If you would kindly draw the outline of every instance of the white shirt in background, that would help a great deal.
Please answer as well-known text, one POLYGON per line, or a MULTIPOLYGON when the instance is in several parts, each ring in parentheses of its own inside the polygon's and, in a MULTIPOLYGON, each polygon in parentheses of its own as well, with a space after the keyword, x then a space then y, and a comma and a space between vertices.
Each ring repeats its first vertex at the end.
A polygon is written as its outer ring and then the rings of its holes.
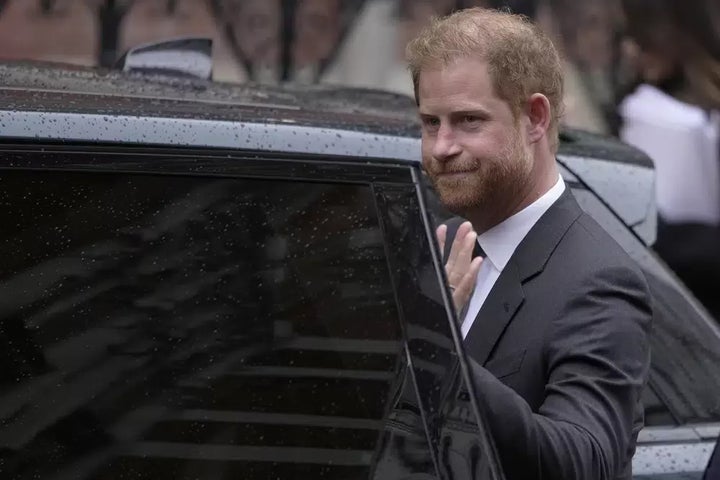
POLYGON ((619 105, 624 124, 619 135, 621 139, 645 152, 655 163, 657 209, 661 216, 670 223, 698 222, 709 225, 720 225, 720 112, 709 113, 696 106, 684 103, 649 85, 642 85, 619 105))

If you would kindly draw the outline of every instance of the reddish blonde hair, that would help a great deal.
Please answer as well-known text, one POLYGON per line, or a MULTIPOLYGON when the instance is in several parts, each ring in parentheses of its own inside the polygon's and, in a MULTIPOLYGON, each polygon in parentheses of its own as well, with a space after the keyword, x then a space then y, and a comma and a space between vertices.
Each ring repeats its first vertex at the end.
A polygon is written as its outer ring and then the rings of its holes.
POLYGON ((406 47, 406 58, 412 77, 417 102, 419 78, 423 67, 437 63, 446 65, 462 57, 475 57, 486 61, 496 94, 508 103, 517 118, 531 94, 540 93, 548 98, 551 108, 551 132, 557 144, 558 126, 563 110, 563 67, 558 53, 550 38, 526 17, 501 11, 477 7, 457 11, 447 16, 435 19, 414 39, 406 47))

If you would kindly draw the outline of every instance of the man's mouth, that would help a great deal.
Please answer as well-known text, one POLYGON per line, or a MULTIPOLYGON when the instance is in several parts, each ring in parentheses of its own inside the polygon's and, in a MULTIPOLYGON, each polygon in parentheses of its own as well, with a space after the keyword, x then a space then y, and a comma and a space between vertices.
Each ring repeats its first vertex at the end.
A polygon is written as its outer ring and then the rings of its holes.
POLYGON ((459 177, 474 173, 476 171, 472 169, 467 169, 465 170, 456 170, 439 172, 438 175, 440 177, 459 177))

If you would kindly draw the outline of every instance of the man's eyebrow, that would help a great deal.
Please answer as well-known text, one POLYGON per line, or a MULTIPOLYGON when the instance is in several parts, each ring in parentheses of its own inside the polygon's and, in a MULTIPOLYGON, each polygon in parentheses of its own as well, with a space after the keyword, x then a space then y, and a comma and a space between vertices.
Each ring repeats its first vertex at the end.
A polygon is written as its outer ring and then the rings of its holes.
POLYGON ((457 110, 459 111, 453 111, 449 114, 452 116, 456 116, 471 115, 483 117, 489 117, 490 115, 489 111, 483 108, 477 107, 476 108, 457 110))
MULTIPOLYGON (((465 108, 458 110, 453 110, 447 113, 450 116, 456 116, 471 115, 483 117, 490 117, 490 113, 488 110, 481 107, 475 107, 473 108, 465 108)), ((438 114, 424 111, 420 108, 418 111, 418 115, 422 117, 427 117, 431 116, 434 117, 439 116, 438 114)))

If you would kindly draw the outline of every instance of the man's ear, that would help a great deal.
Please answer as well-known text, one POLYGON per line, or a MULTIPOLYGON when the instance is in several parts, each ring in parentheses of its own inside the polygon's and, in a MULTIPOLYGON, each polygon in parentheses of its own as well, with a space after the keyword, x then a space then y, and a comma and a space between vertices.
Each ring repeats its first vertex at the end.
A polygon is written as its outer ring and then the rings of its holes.
POLYGON ((546 136, 550 129, 552 114, 550 103, 548 99, 545 95, 538 93, 534 93, 529 99, 526 106, 526 113, 529 120, 527 133, 529 140, 533 143, 537 142, 546 136))

